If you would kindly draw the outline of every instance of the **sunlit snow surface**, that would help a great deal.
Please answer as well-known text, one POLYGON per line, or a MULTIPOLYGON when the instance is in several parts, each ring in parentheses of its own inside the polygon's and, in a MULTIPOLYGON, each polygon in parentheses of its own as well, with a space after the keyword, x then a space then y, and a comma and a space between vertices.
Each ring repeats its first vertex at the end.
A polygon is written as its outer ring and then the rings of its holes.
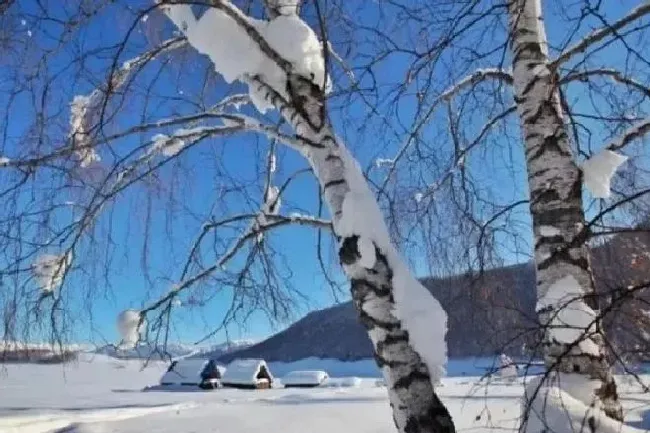
MULTIPOLYGON (((285 433, 304 433, 359 432, 394 433, 386 390, 377 378, 351 379, 334 379, 331 387, 308 389, 276 389, 257 391, 226 389, 202 391, 197 388, 168 391, 142 391, 145 387, 157 384, 167 365, 155 361, 142 371, 142 362, 117 360, 101 355, 84 355, 79 363, 67 365, 6 365, 0 377, 0 431, 4 433, 43 433, 47 432, 126 433, 158 432, 163 433, 252 433, 274 431, 285 433)), ((510 383, 496 379, 490 382, 481 382, 478 376, 443 378, 443 385, 437 390, 451 411, 459 431, 474 432, 508 432, 516 430, 523 379, 510 383)), ((650 396, 628 381, 619 380, 628 423, 637 427, 650 427, 650 396)), ((343 374, 348 366, 356 375, 367 362, 346 363, 329 360, 324 362, 314 359, 297 363, 294 369, 302 369, 312 363, 316 369, 328 365, 343 374)), ((479 375, 486 371, 468 363, 461 368, 452 362, 447 370, 479 375)), ((279 378, 295 366, 269 363, 269 369, 279 378)))

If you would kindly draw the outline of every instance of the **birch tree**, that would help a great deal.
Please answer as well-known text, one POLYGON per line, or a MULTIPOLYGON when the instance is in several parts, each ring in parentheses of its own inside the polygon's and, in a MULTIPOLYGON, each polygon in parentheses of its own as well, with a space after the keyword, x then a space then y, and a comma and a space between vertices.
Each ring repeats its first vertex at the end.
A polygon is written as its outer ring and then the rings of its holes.
MULTIPOLYGON (((386 379, 396 424, 400 431, 453 431, 453 422, 434 391, 444 359, 445 313, 413 277, 404 258, 415 255, 434 274, 473 270, 534 257, 538 271, 538 308, 545 333, 543 350, 549 373, 533 386, 523 407, 522 430, 608 428, 621 415, 607 357, 611 348, 601 326, 613 310, 594 292, 585 243, 616 233, 615 223, 644 214, 642 202, 650 183, 642 161, 648 114, 646 3, 630 11, 612 10, 600 3, 543 2, 548 19, 542 23, 540 2, 438 2, 434 1, 346 2, 164 2, 143 1, 137 5, 118 1, 41 4, 33 10, 14 1, 2 14, 2 90, 0 166, 0 232, 4 339, 26 339, 49 330, 62 339, 82 325, 78 309, 91 309, 96 297, 108 297, 124 263, 119 256, 135 256, 147 283, 147 296, 133 305, 120 306, 119 327, 123 345, 168 340, 176 318, 211 313, 215 296, 227 293, 231 301, 215 333, 258 312, 285 324, 302 293, 291 286, 291 264, 282 259, 287 246, 274 244, 274 232, 305 227, 319 234, 314 254, 328 273, 327 248, 331 244, 386 379), (312 175, 320 193, 293 203, 291 189, 312 175), (362 171, 352 154, 370 148, 373 159, 362 171), (602 150, 627 154, 623 176, 609 176, 620 158, 602 150), (163 273, 153 263, 158 244, 166 247, 163 273), (126 220, 135 226, 127 231, 116 228, 126 220), (567 418, 567 408, 578 408, 581 414, 567 418), (233 162, 233 154, 247 162, 244 167, 233 162), (572 379, 576 387, 555 386, 572 379), (595 194, 579 194, 583 184, 595 194), (207 177, 212 188, 201 187, 207 177)), ((610 293, 641 293, 648 283, 640 280, 633 291, 615 286, 610 293)))
MULTIPOLYGON (((616 355, 603 330, 604 319, 612 313, 603 293, 596 293, 588 249, 595 237, 610 234, 607 221, 626 220, 626 203, 637 202, 649 191, 644 168, 617 152, 628 150, 630 155, 647 153, 634 147, 647 141, 648 53, 642 40, 647 23, 648 3, 615 14, 603 5, 557 3, 534 1, 511 1, 452 6, 420 3, 406 6, 404 16, 416 17, 421 33, 434 33, 437 37, 413 54, 408 83, 400 86, 394 101, 406 101, 409 93, 417 93, 417 110, 402 148, 387 157, 386 184, 393 184, 397 195, 411 194, 418 222, 437 209, 435 203, 448 197, 464 197, 462 219, 482 233, 478 238, 467 238, 467 246, 479 241, 467 258, 483 267, 491 232, 511 247, 520 247, 521 231, 501 229, 507 219, 522 213, 518 207, 529 204, 537 286, 537 308, 543 332, 543 353, 548 373, 528 386, 522 413, 522 431, 543 431, 547 429, 614 429, 623 416, 610 363, 616 355), (491 184, 480 171, 500 165, 488 162, 505 147, 511 153, 503 158, 513 174, 492 173, 501 180, 512 179, 514 199, 505 196, 489 215, 478 207, 487 202, 485 184, 494 190, 504 186, 491 184), (413 160, 423 160, 424 149, 439 157, 447 153, 446 165, 432 167, 415 194, 412 182, 399 186, 400 167, 414 169, 413 160), (633 183, 626 188, 613 186, 617 167, 635 167, 633 183), (436 85, 431 77, 443 77, 448 74, 450 83, 436 85), (427 21, 429 9, 438 11, 436 24, 427 21), (542 5, 552 13, 551 19, 543 20, 542 5), (516 174, 518 164, 527 171, 525 177, 516 174), (583 186, 591 200, 583 203, 583 186), (446 132, 439 121, 447 118, 446 132), (521 152, 521 162, 511 154, 521 152), (550 43, 546 33, 556 36, 550 43)), ((648 279, 627 289, 622 280, 607 293, 645 290, 648 279)))
MULTIPOLYGON (((597 400, 606 414, 617 420, 622 420, 623 415, 602 334, 602 327, 597 323, 595 297, 587 298, 587 294, 595 292, 586 243, 578 238, 586 226, 582 200, 582 175, 573 158, 558 88, 553 83, 557 76, 551 68, 542 16, 541 2, 527 0, 510 3, 509 10, 514 89, 524 140, 530 192, 530 206, 533 223, 537 275, 538 305, 541 323, 547 328, 545 335, 545 356, 547 365, 559 373, 581 377, 584 389, 593 386, 593 395, 583 403, 591 405, 597 400)), ((550 380, 560 382, 560 376, 552 376, 550 380)), ((528 393, 539 393, 536 389, 528 393)))
POLYGON ((272 20, 267 23, 254 22, 229 2, 215 1, 198 21, 188 5, 164 5, 171 20, 186 36, 193 47, 209 56, 216 69, 228 81, 238 79, 246 84, 258 110, 276 109, 295 132, 298 142, 293 145, 308 161, 318 180, 332 216, 333 229, 339 243, 339 257, 351 284, 351 292, 355 305, 372 341, 378 365, 382 368, 388 387, 396 425, 399 431, 453 431, 454 427, 448 412, 435 393, 433 386, 439 378, 444 360, 442 350, 446 318, 441 306, 409 272, 392 245, 383 217, 358 165, 343 143, 338 140, 328 120, 326 108, 326 93, 328 86, 321 45, 313 32, 299 17, 296 2, 275 2, 271 7, 272 20), (431 331, 438 334, 437 343, 432 344, 431 331), (234 58, 245 53, 239 61, 234 58))
MULTIPOLYGON (((317 180, 330 220, 312 215, 282 213, 283 185, 276 183, 277 150, 275 143, 267 154, 262 198, 258 211, 204 221, 197 239, 189 245, 189 255, 178 280, 156 298, 137 309, 124 310, 117 320, 123 347, 132 346, 158 332, 166 340, 169 319, 181 298, 199 282, 224 273, 220 283, 233 284, 235 309, 245 302, 261 303, 266 298, 274 303, 264 308, 276 312, 288 302, 265 249, 266 235, 277 227, 301 224, 334 231, 338 258, 349 281, 352 300, 373 344, 376 360, 384 375, 397 430, 404 432, 454 432, 454 423, 434 389, 444 371, 446 315, 437 300, 418 282, 394 246, 378 204, 357 161, 333 129, 326 101, 333 81, 326 71, 327 46, 300 16, 300 2, 279 0, 265 2, 265 17, 254 18, 227 0, 206 1, 197 16, 191 5, 176 0, 150 4, 125 31, 127 41, 135 27, 156 10, 163 10, 173 27, 161 22, 156 34, 172 33, 150 49, 118 62, 118 57, 131 45, 119 42, 106 81, 88 92, 71 97, 68 131, 57 140, 66 144, 34 146, 35 152, 12 148, 16 152, 2 157, 2 169, 11 172, 21 190, 20 172, 49 173, 48 164, 58 167, 65 161, 68 167, 65 173, 79 174, 70 187, 82 189, 77 183, 93 183, 79 213, 42 212, 47 215, 47 235, 24 256, 14 256, 8 269, 16 279, 32 271, 40 290, 36 310, 50 305, 51 326, 57 326, 64 307, 66 280, 71 277, 88 239, 95 240, 104 215, 124 190, 161 172, 164 165, 208 139, 238 133, 258 134, 301 155, 317 180), (130 88, 146 65, 156 60, 173 61, 172 53, 186 49, 206 56, 212 69, 227 82, 244 88, 244 94, 229 93, 221 100, 180 115, 143 121, 123 131, 119 122, 108 120, 121 114, 120 105, 136 102, 123 100, 113 106, 117 94, 132 95, 130 88), (212 264, 204 265, 204 244, 210 235, 238 222, 236 236, 213 237, 217 256, 212 264), (170 133, 157 133, 121 156, 116 143, 134 134, 155 132, 163 128, 175 129, 170 133), (243 255, 242 269, 230 278, 227 266, 243 255), (90 179, 89 172, 108 166, 108 173, 100 173, 98 180, 90 179), (253 266, 265 276, 250 287, 249 280, 257 278, 253 266), (257 112, 244 114, 241 106, 251 103, 257 112), (56 254, 42 255, 44 250, 56 250, 56 254), (38 257, 35 266, 28 265, 34 256, 38 257)), ((180 80, 195 80, 192 67, 180 71, 180 80)), ((57 204, 68 192, 58 187, 52 198, 57 204)), ((7 182, 6 193, 13 194, 12 178, 7 182)), ((82 9, 83 19, 91 19, 94 14, 82 9)), ((22 208, 22 189, 16 200, 18 208, 22 208)), ((71 37, 67 28, 60 38, 71 37)), ((149 95, 146 85, 142 93, 149 95)))

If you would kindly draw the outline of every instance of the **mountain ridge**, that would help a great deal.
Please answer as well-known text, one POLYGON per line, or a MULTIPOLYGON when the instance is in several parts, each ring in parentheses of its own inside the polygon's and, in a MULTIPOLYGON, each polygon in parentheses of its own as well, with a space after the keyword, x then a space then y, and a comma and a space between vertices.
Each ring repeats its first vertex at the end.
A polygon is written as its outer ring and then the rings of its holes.
MULTIPOLYGON (((535 310, 536 298, 534 265, 530 262, 443 278, 424 278, 420 280, 437 298, 448 313, 448 356, 456 357, 492 355, 496 353, 539 355, 537 345, 540 327, 535 310)), ((284 330, 255 345, 216 357, 223 363, 238 358, 263 358, 269 362, 278 361, 290 362, 310 357, 329 358, 350 361, 373 357, 372 346, 351 302, 347 302, 311 312, 284 330)), ((623 287, 650 280, 650 232, 636 232, 617 235, 604 244, 592 248, 591 254, 597 291, 606 302, 610 293, 623 287)), ((648 358, 650 353, 643 353, 643 347, 650 347, 644 336, 644 331, 650 331, 650 320, 636 327, 640 332, 630 332, 627 320, 650 298, 647 288, 639 293, 645 301, 632 300, 612 310, 616 313, 606 316, 605 327, 611 342, 623 353, 634 352, 648 358)))

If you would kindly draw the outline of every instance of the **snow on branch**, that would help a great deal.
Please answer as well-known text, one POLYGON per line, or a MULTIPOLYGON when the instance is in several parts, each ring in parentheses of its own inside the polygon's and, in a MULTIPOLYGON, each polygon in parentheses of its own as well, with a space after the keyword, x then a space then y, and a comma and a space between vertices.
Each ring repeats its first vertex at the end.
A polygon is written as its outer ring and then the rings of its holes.
POLYGON ((650 13, 650 1, 644 1, 644 2, 617 21, 611 24, 595 30, 585 37, 580 41, 564 50, 551 64, 551 68, 556 67, 569 60, 575 55, 585 51, 594 44, 602 40, 606 37, 617 32, 629 24, 649 13, 650 13))
POLYGON ((157 134, 151 139, 152 143, 148 151, 150 153, 160 153, 166 157, 172 157, 179 153, 189 144, 197 141, 208 136, 216 134, 222 131, 226 132, 227 127, 222 126, 210 127, 202 126, 189 129, 182 128, 177 130, 170 136, 163 134, 157 134))
POLYGON ((440 100, 449 100, 465 88, 469 86, 473 86, 488 79, 492 79, 501 81, 509 85, 513 85, 513 78, 511 72, 502 69, 494 68, 487 68, 485 69, 480 69, 465 77, 446 89, 439 97, 440 100))
POLYGON ((242 129, 239 127, 230 127, 219 125, 207 127, 206 126, 187 129, 179 129, 169 136, 161 134, 153 136, 150 143, 145 152, 138 157, 133 163, 121 170, 116 171, 117 177, 111 191, 107 194, 111 196, 126 188, 141 176, 136 174, 139 167, 143 166, 147 167, 147 171, 151 170, 150 164, 157 155, 161 154, 167 158, 172 158, 188 147, 204 139, 214 136, 235 132, 242 129))
POLYGON ((82 168, 88 167, 94 163, 100 161, 100 157, 94 148, 90 133, 101 116, 105 105, 105 101, 110 92, 114 92, 126 82, 132 71, 136 70, 160 54, 179 48, 186 43, 185 38, 172 38, 164 42, 159 46, 126 62, 119 68, 111 73, 108 84, 96 89, 88 95, 78 95, 74 97, 70 107, 70 130, 69 137, 71 141, 71 146, 82 168))
POLYGON ((587 160, 582 164, 583 178, 584 185, 591 193, 595 198, 609 198, 611 191, 611 180, 619 166, 627 160, 627 157, 616 153, 608 149, 604 149, 587 160))
POLYGON ((646 134, 650 132, 650 118, 641 121, 633 125, 626 130, 615 140, 607 146, 607 149, 614 151, 621 149, 630 143, 634 140, 642 137, 646 134))
MULTIPOLYGON (((447 329, 447 315, 437 299, 413 276, 393 245, 381 211, 358 163, 344 146, 338 148, 338 157, 342 159, 343 175, 350 189, 345 195, 341 207, 341 217, 336 223, 336 234, 343 239, 355 239, 358 261, 352 264, 344 264, 347 273, 353 280, 364 269, 373 268, 382 256, 390 265, 392 272, 392 293, 395 307, 392 314, 400 321, 409 334, 409 342, 419 355, 426 366, 433 386, 438 382, 444 373, 444 368, 447 358, 445 336, 447 329)), ((370 304, 362 308, 371 309, 370 304)))
POLYGON ((607 198, 611 195, 610 187, 612 178, 619 166, 623 164, 629 157, 616 153, 616 152, 635 140, 650 132, 650 118, 641 121, 633 125, 626 130, 610 144, 583 163, 582 167, 584 179, 584 184, 594 197, 599 198, 607 198))
POLYGON ((59 255, 44 254, 37 257, 32 266, 32 273, 43 294, 51 294, 60 286, 66 273, 72 262, 72 252, 59 255))
POLYGON ((118 332, 121 338, 119 348, 125 349, 134 347, 141 339, 142 335, 146 329, 146 321, 143 314, 137 310, 130 309, 121 312, 118 316, 117 321, 117 326, 118 332))
POLYGON ((396 162, 392 159, 388 158, 378 158, 375 160, 375 164, 377 168, 390 167, 396 162))
MULTIPOLYGON (((288 100, 287 88, 288 74, 296 74, 301 76, 322 88, 325 83, 325 69, 321 44, 312 29, 295 14, 279 15, 269 21, 250 18, 230 2, 223 0, 214 0, 210 2, 211 7, 197 20, 190 6, 167 0, 162 2, 165 12, 172 21, 186 36, 189 42, 197 51, 210 57, 215 69, 228 82, 239 80, 246 82, 246 77, 261 77, 264 82, 288 100)), ((249 86, 249 92, 254 103, 260 112, 264 112, 271 108, 263 94, 258 93, 255 88, 249 86)))
POLYGON ((260 133, 272 140, 277 140, 298 151, 305 146, 313 144, 300 137, 295 137, 280 133, 277 127, 267 125, 260 122, 252 117, 239 114, 223 114, 221 116, 225 126, 232 127, 236 127, 243 130, 260 133))
POLYGON ((265 0, 264 2, 268 11, 269 15, 272 19, 282 15, 298 15, 302 1, 303 0, 265 0))
POLYGON ((183 128, 177 130, 170 135, 162 134, 157 134, 152 137, 152 142, 147 152, 147 155, 159 153, 166 157, 171 157, 176 155, 182 151, 188 145, 207 137, 212 136, 232 133, 242 131, 247 131, 256 132, 265 135, 270 139, 280 141, 291 147, 298 149, 305 144, 303 140, 280 133, 277 128, 262 123, 251 117, 239 114, 220 113, 214 117, 221 118, 223 125, 201 126, 187 129, 183 128))

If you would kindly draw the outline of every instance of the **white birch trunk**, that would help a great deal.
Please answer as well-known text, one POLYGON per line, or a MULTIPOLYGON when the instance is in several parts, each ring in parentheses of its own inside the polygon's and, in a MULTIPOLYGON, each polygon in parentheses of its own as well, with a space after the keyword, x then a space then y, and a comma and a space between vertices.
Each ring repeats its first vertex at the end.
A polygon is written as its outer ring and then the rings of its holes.
MULTIPOLYGON (((370 270, 361 264, 360 236, 354 235, 340 236, 340 223, 346 216, 345 196, 352 190, 361 189, 370 193, 369 188, 358 165, 349 153, 344 144, 338 141, 326 117, 323 107, 324 96, 319 88, 302 77, 290 75, 292 101, 288 102, 270 88, 259 81, 249 80, 249 86, 257 86, 259 92, 274 106, 302 137, 313 145, 304 147, 301 151, 309 161, 319 181, 325 200, 329 207, 335 231, 340 245, 339 256, 346 274, 351 282, 351 294, 362 323, 368 331, 375 353, 375 359, 385 378, 396 427, 402 433, 453 433, 455 429, 451 416, 436 394, 432 383, 437 382, 439 371, 432 372, 415 349, 403 322, 393 315, 396 309, 394 279, 395 270, 403 265, 396 257, 396 252, 392 245, 380 247, 374 240, 376 261, 370 270)), ((373 215, 373 221, 383 220, 382 215, 373 215)), ((375 209, 365 209, 370 213, 380 210, 375 205, 375 209)))
MULTIPOLYGON (((584 215, 581 195, 582 179, 580 170, 574 161, 560 102, 556 76, 549 68, 548 51, 540 0, 511 0, 509 7, 509 15, 515 96, 523 134, 530 193, 530 206, 534 230, 537 294, 538 300, 548 300, 549 288, 561 281, 576 281, 580 291, 587 296, 578 302, 590 313, 597 312, 597 304, 587 248, 583 237, 567 246, 584 228, 584 215)), ((566 390, 574 397, 588 405, 599 404, 607 415, 618 420, 622 420, 622 412, 598 320, 594 318, 594 323, 582 330, 586 343, 572 344, 557 338, 558 333, 549 327, 545 329, 544 346, 546 367, 556 374, 572 375, 572 380, 584 381, 576 389, 589 389, 587 400, 572 389, 566 390)), ((541 324, 547 325, 558 317, 558 312, 567 307, 566 301, 552 303, 539 312, 541 324)))

